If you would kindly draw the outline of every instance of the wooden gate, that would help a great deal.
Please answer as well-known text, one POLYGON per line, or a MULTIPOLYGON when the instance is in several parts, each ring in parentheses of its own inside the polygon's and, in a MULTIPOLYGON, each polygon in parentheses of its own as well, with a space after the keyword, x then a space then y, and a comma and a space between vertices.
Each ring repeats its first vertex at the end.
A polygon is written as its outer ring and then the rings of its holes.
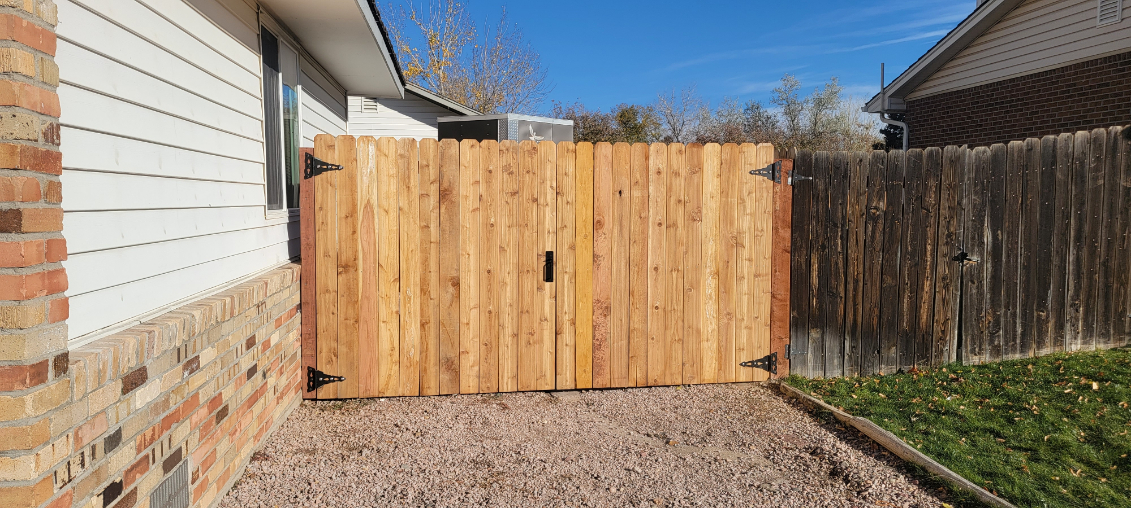
POLYGON ((789 188, 750 173, 773 163, 772 145, 595 144, 393 139, 317 136, 313 157, 343 168, 318 171, 303 183, 303 364, 308 370, 345 378, 305 394, 320 399, 667 385, 765 380, 770 354, 780 349, 778 375, 785 375, 784 345, 788 337, 788 269, 774 277, 772 262, 789 267, 789 188), (772 321, 776 321, 779 340, 771 341, 772 321))

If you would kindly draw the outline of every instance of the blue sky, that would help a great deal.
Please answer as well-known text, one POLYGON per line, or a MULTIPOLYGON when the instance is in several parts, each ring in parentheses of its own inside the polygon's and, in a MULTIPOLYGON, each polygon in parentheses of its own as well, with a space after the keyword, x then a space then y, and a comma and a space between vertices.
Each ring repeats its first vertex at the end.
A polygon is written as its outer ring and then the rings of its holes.
MULTIPOLYGON (((879 63, 886 62, 889 83, 976 8, 975 0, 918 0, 866 2, 860 0, 763 2, 735 0, 708 2, 577 0, 562 2, 465 0, 476 20, 496 19, 504 5, 511 21, 518 24, 534 49, 539 52, 554 88, 549 99, 565 102, 580 101, 589 107, 606 109, 619 103, 650 103, 659 92, 690 85, 715 105, 724 97, 767 102, 771 92, 784 73, 794 74, 802 81, 806 93, 835 75, 851 96, 870 97, 879 90, 879 63)), ((415 0, 418 6, 425 6, 428 0, 415 0)))

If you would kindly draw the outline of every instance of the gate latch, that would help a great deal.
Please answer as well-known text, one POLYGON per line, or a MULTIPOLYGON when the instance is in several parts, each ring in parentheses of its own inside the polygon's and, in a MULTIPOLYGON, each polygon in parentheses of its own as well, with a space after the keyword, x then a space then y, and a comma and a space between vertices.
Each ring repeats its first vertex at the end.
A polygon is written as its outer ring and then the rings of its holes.
POLYGON ((748 173, 755 176, 761 176, 771 180, 775 183, 781 184, 782 168, 781 161, 777 161, 766 167, 758 170, 752 170, 748 173))
POLYGON ((767 371, 774 375, 776 375, 778 371, 777 367, 778 361, 778 356, 777 352, 774 352, 760 359, 748 361, 740 363, 741 367, 758 368, 767 371))
POLYGON ((545 251, 544 278, 544 282, 550 283, 554 282, 554 251, 545 251))
POLYGON ((316 158, 310 153, 305 153, 305 165, 304 178, 308 179, 319 174, 329 171, 339 170, 343 169, 343 165, 331 164, 316 158))
POLYGON ((342 376, 334 376, 328 375, 312 367, 308 367, 307 392, 312 392, 320 387, 330 383, 345 381, 346 378, 342 376))

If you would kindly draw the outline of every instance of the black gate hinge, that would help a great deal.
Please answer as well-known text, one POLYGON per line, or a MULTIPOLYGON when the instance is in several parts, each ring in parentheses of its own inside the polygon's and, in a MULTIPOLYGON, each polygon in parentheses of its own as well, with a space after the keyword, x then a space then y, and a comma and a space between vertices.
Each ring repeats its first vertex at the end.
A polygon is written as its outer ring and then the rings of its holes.
POLYGON ((774 352, 760 359, 748 361, 740 363, 741 367, 757 368, 768 371, 775 376, 778 372, 777 366, 778 362, 778 356, 777 352, 774 352))
POLYGON ((975 258, 970 257, 969 254, 964 251, 960 252, 952 258, 952 261, 962 264, 969 263, 976 263, 980 261, 975 258))
POLYGON ((781 161, 777 161, 772 164, 764 168, 757 170, 752 170, 749 172, 751 175, 764 177, 774 182, 779 184, 781 183, 782 169, 781 161))
POLYGON ((330 383, 346 381, 345 376, 334 376, 328 375, 312 367, 308 367, 307 392, 312 392, 316 390, 320 387, 330 383))
POLYGON ((305 165, 304 178, 308 179, 325 172, 344 169, 342 165, 331 164, 316 158, 310 153, 305 153, 305 165))
POLYGON ((797 182, 809 180, 813 180, 813 177, 796 174, 796 172, 791 172, 788 180, 788 184, 792 186, 797 182))

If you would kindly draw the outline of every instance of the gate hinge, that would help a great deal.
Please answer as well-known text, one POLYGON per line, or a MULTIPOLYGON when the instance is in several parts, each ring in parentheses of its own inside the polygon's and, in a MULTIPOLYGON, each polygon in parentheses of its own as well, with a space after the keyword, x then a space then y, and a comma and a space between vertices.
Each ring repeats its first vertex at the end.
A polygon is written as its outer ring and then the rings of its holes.
POLYGON ((766 167, 758 170, 752 170, 748 173, 755 176, 761 176, 771 180, 775 183, 781 184, 782 168, 781 161, 777 161, 766 167))
POLYGON ((310 153, 305 153, 305 165, 304 178, 308 179, 319 174, 329 171, 339 170, 343 169, 343 165, 331 164, 316 158, 310 153))
POLYGON ((328 375, 312 367, 308 367, 307 392, 312 392, 324 385, 331 383, 345 381, 346 378, 342 376, 334 376, 328 375))
POLYGON ((806 176, 797 174, 795 172, 791 172, 788 180, 788 184, 792 186, 797 182, 809 180, 813 180, 813 177, 806 176))
POLYGON ((970 257, 969 254, 964 251, 960 252, 952 258, 952 261, 962 264, 967 263, 976 263, 980 261, 975 258, 970 257))
POLYGON ((778 361, 778 356, 777 352, 774 352, 760 359, 743 362, 740 365, 744 367, 757 368, 765 370, 776 376, 778 371, 777 367, 778 361))

